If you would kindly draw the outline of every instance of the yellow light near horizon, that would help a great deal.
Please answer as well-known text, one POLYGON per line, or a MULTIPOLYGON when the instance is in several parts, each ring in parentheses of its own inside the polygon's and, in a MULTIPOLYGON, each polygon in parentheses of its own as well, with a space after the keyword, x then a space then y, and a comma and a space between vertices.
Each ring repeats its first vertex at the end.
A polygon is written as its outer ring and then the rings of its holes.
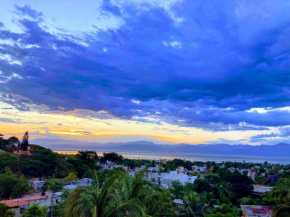
MULTIPOLYGON (((130 141, 130 137, 132 137, 132 141, 136 141, 135 137, 140 137, 157 142, 159 141, 165 143, 185 143, 196 144, 205 143, 208 141, 215 141, 221 138, 229 140, 233 140, 246 139, 254 135, 265 133, 269 133, 272 131, 255 131, 251 130, 247 131, 233 131, 213 132, 191 127, 183 127, 166 123, 159 120, 160 124, 150 123, 141 123, 134 120, 126 120, 110 117, 109 119, 89 118, 76 114, 77 110, 66 112, 59 112, 45 111, 39 112, 35 110, 33 111, 19 111, 15 109, 3 110, 1 107, 9 106, 2 102, 0 104, 0 117, 5 117, 7 121, 5 122, 0 120, 0 132, 8 136, 16 135, 17 137, 21 138, 25 131, 29 131, 32 139, 41 137, 54 138, 71 139, 76 138, 79 140, 92 142, 105 141, 110 141, 110 138, 118 137, 122 142, 122 138, 126 138, 126 141, 130 141)), ((91 112, 89 111, 81 111, 84 112, 91 112)))

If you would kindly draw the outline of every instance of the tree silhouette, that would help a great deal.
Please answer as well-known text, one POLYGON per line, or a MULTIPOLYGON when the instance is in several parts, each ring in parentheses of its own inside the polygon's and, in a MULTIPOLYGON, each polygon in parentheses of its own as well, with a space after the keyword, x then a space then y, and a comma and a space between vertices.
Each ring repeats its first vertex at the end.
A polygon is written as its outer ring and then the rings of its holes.
POLYGON ((29 143, 29 139, 28 130, 24 135, 22 141, 20 145, 20 149, 24 151, 27 151, 29 143))

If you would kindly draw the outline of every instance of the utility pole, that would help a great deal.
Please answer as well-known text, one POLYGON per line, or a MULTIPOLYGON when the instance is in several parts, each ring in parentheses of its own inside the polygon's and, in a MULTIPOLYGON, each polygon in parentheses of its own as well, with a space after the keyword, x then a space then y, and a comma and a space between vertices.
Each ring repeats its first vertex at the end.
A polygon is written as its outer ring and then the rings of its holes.
POLYGON ((52 190, 51 203, 51 217, 53 217, 53 192, 52 190))

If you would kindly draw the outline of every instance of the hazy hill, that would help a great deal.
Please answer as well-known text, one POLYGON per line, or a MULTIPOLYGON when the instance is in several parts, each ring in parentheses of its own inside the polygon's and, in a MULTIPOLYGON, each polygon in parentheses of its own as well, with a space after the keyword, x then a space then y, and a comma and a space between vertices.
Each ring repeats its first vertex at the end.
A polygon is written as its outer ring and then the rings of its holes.
POLYGON ((108 151, 137 152, 148 152, 162 154, 173 154, 203 154, 226 155, 256 156, 271 157, 290 157, 290 144, 282 143, 275 145, 261 145, 257 146, 245 145, 212 144, 199 144, 195 145, 185 144, 172 144, 168 145, 160 144, 155 144, 151 142, 144 141, 140 141, 124 143, 108 143, 104 144, 98 143, 88 143, 76 141, 60 140, 36 139, 31 142, 55 150, 82 150, 89 149, 87 150, 108 151))

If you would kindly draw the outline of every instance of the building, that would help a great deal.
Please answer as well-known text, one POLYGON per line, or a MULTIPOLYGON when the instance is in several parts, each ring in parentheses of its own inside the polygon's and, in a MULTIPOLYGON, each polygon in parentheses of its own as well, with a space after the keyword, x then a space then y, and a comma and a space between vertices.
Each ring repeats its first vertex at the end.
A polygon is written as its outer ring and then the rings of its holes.
POLYGON ((198 172, 202 173, 206 172, 206 167, 200 167, 196 165, 192 166, 192 171, 194 172, 198 172))
POLYGON ((242 217, 272 217, 273 213, 272 211, 272 207, 267 206, 255 205, 241 205, 242 213, 243 214, 242 217))
POLYGON ((39 146, 34 144, 30 144, 27 146, 27 150, 26 150, 20 146, 15 147, 14 145, 13 150, 13 154, 18 155, 22 155, 31 156, 33 152, 36 152, 39 146))
POLYGON ((107 169, 112 170, 116 168, 121 168, 127 171, 128 168, 129 170, 129 167, 128 166, 120 165, 117 164, 113 162, 107 160, 106 162, 99 164, 100 170, 104 170, 107 169))
POLYGON ((33 190, 36 191, 41 191, 42 186, 44 185, 45 181, 40 178, 32 178, 34 179, 29 179, 30 186, 32 186, 33 190))
POLYGON ((135 171, 141 171, 145 169, 147 167, 144 165, 140 166, 142 167, 138 167, 134 168, 137 170, 135 171))
POLYGON ((157 165, 153 167, 148 167, 147 171, 152 172, 158 172, 159 170, 159 166, 157 165))
POLYGON ((158 179, 159 175, 158 172, 154 171, 146 171, 144 175, 146 180, 155 183, 153 182, 157 182, 158 184, 158 179))
POLYGON ((78 186, 82 186, 87 187, 91 186, 92 180, 93 179, 87 178, 82 178, 84 179, 79 179, 77 182, 78 186))
POLYGON ((182 184, 189 183, 194 183, 195 179, 196 181, 197 176, 190 176, 186 174, 176 171, 171 171, 168 173, 161 173, 159 177, 159 184, 164 185, 162 186, 166 185, 170 188, 172 186, 172 182, 174 181, 178 181, 182 184))
POLYGON ((68 190, 72 190, 77 188, 79 186, 74 184, 71 184, 63 186, 64 189, 68 190))
POLYGON ((185 168, 182 166, 178 166, 176 170, 177 172, 187 174, 189 171, 185 168))
POLYGON ((273 187, 258 185, 253 185, 254 189, 253 188, 252 194, 259 195, 259 196, 263 194, 264 193, 269 192, 273 190, 273 187))
POLYGON ((180 208, 184 208, 184 201, 181 199, 174 199, 172 202, 177 206, 180 208))
POLYGON ((254 180, 258 172, 256 169, 249 169, 247 175, 249 177, 254 180))
POLYGON ((27 195, 21 198, 6 200, 0 201, 0 203, 4 203, 8 208, 9 209, 14 211, 15 213, 15 217, 20 217, 23 212, 32 204, 36 203, 41 206, 46 206, 48 207, 52 205, 53 204, 60 202, 61 198, 61 192, 55 193, 54 194, 50 191, 47 191, 44 195, 42 194, 37 194, 27 195))
POLYGON ((137 175, 137 171, 130 169, 128 169, 127 172, 130 178, 131 177, 136 177, 137 175))

